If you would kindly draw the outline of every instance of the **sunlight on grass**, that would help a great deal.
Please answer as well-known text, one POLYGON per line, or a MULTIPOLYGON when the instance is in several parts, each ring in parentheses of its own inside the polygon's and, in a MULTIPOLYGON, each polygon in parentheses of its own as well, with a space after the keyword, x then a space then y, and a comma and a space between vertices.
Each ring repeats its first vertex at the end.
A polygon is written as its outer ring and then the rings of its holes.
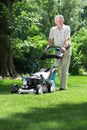
MULTIPOLYGON (((11 86, 14 81, 14 80, 4 81, 0 81, 0 126, 1 130, 86 130, 87 128, 87 82, 87 77, 85 76, 69 76, 68 83, 68 89, 65 91, 58 91, 58 87, 57 86, 57 91, 54 93, 49 93, 40 95, 28 94, 11 94, 10 91, 11 86)), ((17 83, 21 85, 21 81, 15 81, 17 83)), ((57 84, 58 86, 58 81, 57 84)))

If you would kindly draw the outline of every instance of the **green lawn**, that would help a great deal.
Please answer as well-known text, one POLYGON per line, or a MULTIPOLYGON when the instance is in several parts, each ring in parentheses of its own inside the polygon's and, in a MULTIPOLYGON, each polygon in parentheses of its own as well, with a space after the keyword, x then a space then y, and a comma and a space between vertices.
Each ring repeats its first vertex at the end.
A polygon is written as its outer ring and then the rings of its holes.
MULTIPOLYGON (((15 80, 0 80, 0 130, 87 130, 87 76, 69 76, 68 83, 68 89, 65 91, 58 91, 58 87, 57 86, 57 91, 54 93, 49 93, 40 95, 28 94, 11 94, 10 92, 10 88, 14 81, 14 83, 22 84, 21 83, 21 81, 15 80)), ((58 86, 58 81, 57 84, 58 86)))

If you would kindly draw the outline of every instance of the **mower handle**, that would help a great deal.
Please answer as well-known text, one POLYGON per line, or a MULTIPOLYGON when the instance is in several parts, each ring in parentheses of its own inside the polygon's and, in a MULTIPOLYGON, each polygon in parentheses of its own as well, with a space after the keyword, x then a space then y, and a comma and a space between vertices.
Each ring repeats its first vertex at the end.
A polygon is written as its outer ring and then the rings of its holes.
POLYGON ((50 46, 46 49, 48 50, 52 48, 53 48, 59 53, 57 54, 51 54, 43 53, 41 57, 39 58, 42 60, 48 59, 51 58, 56 58, 57 59, 62 58, 63 54, 61 51, 61 47, 57 46, 50 46))
MULTIPOLYGON (((48 49, 53 48, 57 50, 61 50, 62 47, 58 46, 51 46, 47 47, 47 50, 50 50, 48 49)), ((70 47, 70 44, 66 47, 65 48, 67 51, 70 47)))
POLYGON ((60 51, 61 47, 57 46, 50 46, 46 48, 48 49, 46 50, 52 49, 50 48, 59 49, 60 51))
MULTIPOLYGON (((49 50, 50 48, 54 48, 58 53, 59 54, 48 54, 44 53, 40 58, 42 60, 44 60, 48 58, 54 58, 58 59, 63 57, 64 53, 62 52, 61 51, 61 47, 57 46, 50 46, 46 49, 49 50)), ((70 48, 70 45, 69 44, 68 46, 64 48, 67 50, 70 48)))

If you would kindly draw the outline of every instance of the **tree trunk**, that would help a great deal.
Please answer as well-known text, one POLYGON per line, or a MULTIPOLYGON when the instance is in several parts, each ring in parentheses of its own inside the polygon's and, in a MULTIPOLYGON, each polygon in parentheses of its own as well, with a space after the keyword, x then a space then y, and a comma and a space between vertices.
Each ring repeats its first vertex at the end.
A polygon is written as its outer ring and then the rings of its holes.
POLYGON ((9 76, 12 77, 16 76, 16 72, 14 67, 12 53, 10 40, 10 36, 9 23, 11 24, 11 19, 10 21, 11 17, 10 19, 11 16, 10 13, 13 1, 14 0, 0 0, 0 12, 3 12, 1 13, 0 14, 0 76, 5 77, 9 76), (8 10, 8 14, 7 12, 5 13, 3 9, 3 7, 7 8, 8 10))

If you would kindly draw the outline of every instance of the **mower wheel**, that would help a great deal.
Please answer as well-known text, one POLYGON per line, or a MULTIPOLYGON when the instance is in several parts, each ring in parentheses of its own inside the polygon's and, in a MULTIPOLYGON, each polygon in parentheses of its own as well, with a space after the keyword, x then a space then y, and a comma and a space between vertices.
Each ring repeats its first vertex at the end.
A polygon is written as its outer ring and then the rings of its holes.
POLYGON ((17 93, 18 93, 19 86, 17 84, 13 84, 11 88, 11 93, 14 93, 12 94, 17 93))
POLYGON ((55 92, 55 84, 53 80, 52 79, 49 83, 48 90, 49 93, 54 92, 55 92))
POLYGON ((36 90, 36 94, 43 94, 43 89, 41 85, 39 85, 41 84, 37 85, 36 90))

